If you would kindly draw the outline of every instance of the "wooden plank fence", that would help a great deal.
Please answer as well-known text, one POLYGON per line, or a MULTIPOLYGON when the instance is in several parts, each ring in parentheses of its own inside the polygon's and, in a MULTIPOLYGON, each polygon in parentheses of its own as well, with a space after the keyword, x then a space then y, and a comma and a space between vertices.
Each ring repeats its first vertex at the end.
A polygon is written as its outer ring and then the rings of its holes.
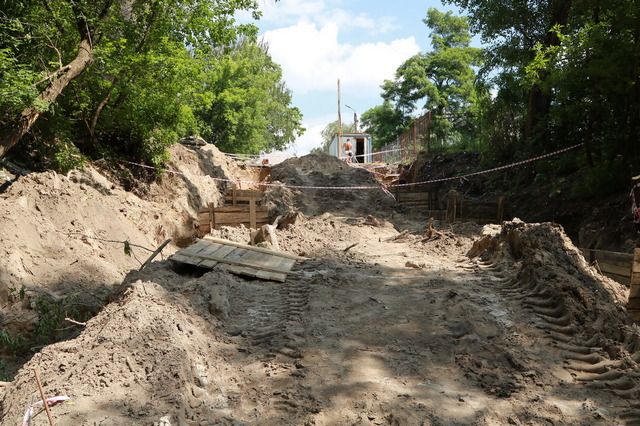
POLYGON ((235 188, 228 190, 225 196, 225 205, 220 207, 214 207, 212 202, 208 207, 200 209, 198 214, 199 230, 202 235, 206 235, 213 229, 218 229, 222 226, 238 226, 243 225, 253 229, 257 229, 269 222, 269 217, 267 208, 262 203, 264 192, 256 190, 240 190, 235 188))
POLYGON ((627 306, 627 310, 636 322, 640 322, 640 248, 636 248, 633 257, 630 274, 630 289, 629 298, 627 306))
POLYGON ((465 199, 463 195, 454 190, 448 191, 446 199, 446 203, 440 202, 437 191, 419 191, 414 188, 409 187, 405 188, 396 188, 395 196, 398 203, 405 206, 412 207, 420 207, 428 210, 428 216, 438 220, 445 220, 451 223, 458 221, 474 221, 480 223, 501 223, 504 217, 505 205, 505 198, 501 196, 494 201, 484 201, 465 199))
POLYGON ((598 267, 602 274, 622 284, 629 285, 631 276, 631 265, 633 261, 633 254, 600 250, 596 249, 587 249, 581 248, 580 250, 587 261, 591 264, 597 264, 598 267))

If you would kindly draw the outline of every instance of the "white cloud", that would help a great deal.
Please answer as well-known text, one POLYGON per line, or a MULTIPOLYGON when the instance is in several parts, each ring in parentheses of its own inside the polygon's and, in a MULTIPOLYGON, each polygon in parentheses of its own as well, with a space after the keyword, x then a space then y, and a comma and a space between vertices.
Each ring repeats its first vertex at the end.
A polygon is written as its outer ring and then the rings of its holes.
POLYGON ((331 90, 335 88, 337 78, 341 79, 346 90, 356 91, 369 90, 378 92, 380 84, 386 79, 393 78, 396 69, 401 63, 420 50, 414 37, 399 39, 388 42, 353 44, 339 42, 339 26, 333 22, 320 26, 307 20, 303 20, 294 25, 265 32, 264 39, 268 42, 270 53, 276 62, 282 65, 285 80, 290 88, 296 93, 301 94, 322 90, 331 90))
POLYGON ((374 18, 365 13, 356 14, 340 7, 334 6, 338 3, 334 0, 282 0, 277 3, 273 0, 262 0, 260 7, 263 14, 262 21, 281 26, 291 25, 303 20, 315 23, 321 26, 331 23, 353 30, 366 30, 370 35, 388 32, 399 27, 395 23, 395 18, 387 16, 374 18))

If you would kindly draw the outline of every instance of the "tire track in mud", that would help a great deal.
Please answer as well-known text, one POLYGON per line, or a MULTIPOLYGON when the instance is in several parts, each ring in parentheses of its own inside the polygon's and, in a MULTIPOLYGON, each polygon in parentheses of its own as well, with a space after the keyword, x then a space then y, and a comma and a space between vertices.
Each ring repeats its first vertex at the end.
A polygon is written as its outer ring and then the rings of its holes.
POLYGON ((304 367, 300 361, 303 356, 302 351, 305 341, 305 316, 308 312, 311 289, 311 282, 297 277, 289 277, 285 283, 263 282, 248 289, 246 285, 233 287, 230 292, 231 313, 228 323, 232 334, 241 334, 256 356, 264 362, 266 375, 274 371, 287 373, 293 379, 281 381, 282 386, 274 388, 268 404, 276 410, 289 416, 299 416, 305 413, 318 412, 319 405, 314 397, 300 383, 305 376, 304 367))
POLYGON ((527 311, 535 315, 538 320, 533 325, 544 332, 555 348, 559 349, 565 361, 564 368, 572 373, 576 385, 581 385, 588 389, 609 391, 614 395, 626 401, 627 406, 613 406, 611 412, 612 416, 617 417, 626 425, 640 425, 640 386, 638 382, 640 376, 635 364, 640 362, 640 338, 637 334, 629 333, 622 344, 629 355, 612 360, 606 347, 602 347, 602 338, 598 335, 587 335, 573 324, 571 313, 561 294, 555 292, 533 273, 521 266, 489 261, 466 262, 460 267, 482 274, 478 285, 496 290, 507 299, 517 302, 527 311))

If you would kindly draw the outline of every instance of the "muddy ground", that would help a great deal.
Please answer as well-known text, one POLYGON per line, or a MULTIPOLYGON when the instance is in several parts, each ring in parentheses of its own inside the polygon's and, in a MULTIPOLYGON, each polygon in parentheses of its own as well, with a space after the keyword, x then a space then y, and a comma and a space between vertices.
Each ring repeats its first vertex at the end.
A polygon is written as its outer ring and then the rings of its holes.
MULTIPOLYGON (((297 264, 285 284, 241 278, 224 272, 200 270, 161 259, 142 271, 129 269, 121 285, 108 285, 110 302, 83 326, 71 324, 77 337, 40 348, 0 389, 2 424, 20 424, 26 408, 39 399, 33 372, 40 371, 46 395, 68 395, 71 400, 50 409, 57 425, 355 425, 511 425, 640 424, 638 368, 640 337, 624 309, 628 289, 604 277, 587 264, 559 226, 551 224, 528 224, 517 221, 483 227, 474 224, 436 225, 441 234, 431 240, 423 235, 427 219, 417 212, 395 210, 380 194, 355 197, 350 209, 343 208, 344 198, 292 191, 284 197, 292 203, 287 207, 305 212, 291 227, 276 231, 282 250, 309 258, 297 264)), ((302 159, 284 166, 291 169, 279 178, 306 182, 322 180, 328 166, 316 171, 302 159)), ((248 229, 224 229, 216 235, 244 242, 248 239, 248 229)), ((352 179, 351 170, 334 171, 336 182, 352 179)), ((31 425, 47 425, 46 415, 41 412, 32 419, 31 425)))

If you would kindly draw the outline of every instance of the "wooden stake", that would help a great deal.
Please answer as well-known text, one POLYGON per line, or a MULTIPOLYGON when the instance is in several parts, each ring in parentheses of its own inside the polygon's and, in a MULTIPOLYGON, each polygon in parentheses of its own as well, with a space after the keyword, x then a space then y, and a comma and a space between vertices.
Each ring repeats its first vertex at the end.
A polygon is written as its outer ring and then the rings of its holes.
POLYGON ((37 384, 39 391, 48 419, 50 426, 54 426, 54 422, 50 411, 47 403, 41 383, 38 370, 36 368, 35 373, 35 375, 37 384))
POLYGON ((255 199, 251 198, 249 202, 249 206, 250 212, 249 210, 250 228, 253 229, 257 229, 256 208, 256 203, 255 199))
POLYGON ((166 246, 167 245, 171 242, 171 239, 168 239, 162 243, 151 255, 141 266, 139 270, 141 270, 145 268, 166 246))

